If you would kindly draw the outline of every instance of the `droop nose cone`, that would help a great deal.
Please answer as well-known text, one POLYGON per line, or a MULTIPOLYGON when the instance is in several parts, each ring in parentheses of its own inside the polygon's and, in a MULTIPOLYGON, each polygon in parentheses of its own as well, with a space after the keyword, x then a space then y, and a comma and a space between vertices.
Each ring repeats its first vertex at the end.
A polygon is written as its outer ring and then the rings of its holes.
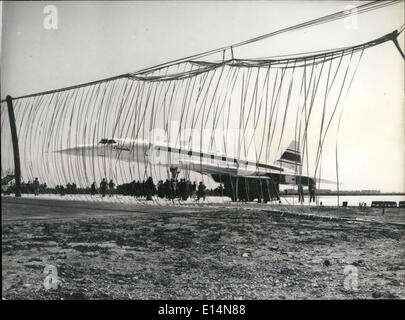
POLYGON ((93 148, 94 152, 97 152, 97 146, 76 146, 74 147, 70 147, 55 151, 55 152, 70 155, 76 155, 78 156, 83 155, 87 155, 93 148))

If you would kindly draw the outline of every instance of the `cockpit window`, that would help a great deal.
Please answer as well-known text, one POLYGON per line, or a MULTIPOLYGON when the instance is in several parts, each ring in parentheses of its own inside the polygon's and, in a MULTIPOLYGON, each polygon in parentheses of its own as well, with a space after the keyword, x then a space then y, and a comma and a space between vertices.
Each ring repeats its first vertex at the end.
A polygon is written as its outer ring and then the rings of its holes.
POLYGON ((116 144, 117 142, 115 140, 111 139, 101 139, 99 142, 99 144, 116 144))

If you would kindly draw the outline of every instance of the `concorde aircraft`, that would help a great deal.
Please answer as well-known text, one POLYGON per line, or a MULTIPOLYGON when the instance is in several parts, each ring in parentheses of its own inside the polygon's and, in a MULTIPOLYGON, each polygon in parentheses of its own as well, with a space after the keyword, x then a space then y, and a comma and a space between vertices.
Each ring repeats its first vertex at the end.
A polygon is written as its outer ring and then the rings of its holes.
MULTIPOLYGON (((79 145, 55 151, 67 155, 91 157, 95 156, 132 162, 140 162, 155 165, 169 167, 173 179, 177 177, 178 173, 182 170, 188 170, 209 176, 216 182, 224 185, 225 193, 234 200, 240 199, 236 188, 249 190, 247 200, 251 200, 262 194, 265 201, 279 198, 279 184, 290 185, 315 185, 315 179, 311 177, 298 175, 297 172, 301 172, 302 161, 297 141, 292 141, 276 162, 272 164, 268 164, 244 160, 204 151, 178 147, 162 142, 152 142, 138 139, 134 140, 117 138, 103 138, 97 144, 79 145)), ((322 182, 332 182, 324 180, 322 182)))

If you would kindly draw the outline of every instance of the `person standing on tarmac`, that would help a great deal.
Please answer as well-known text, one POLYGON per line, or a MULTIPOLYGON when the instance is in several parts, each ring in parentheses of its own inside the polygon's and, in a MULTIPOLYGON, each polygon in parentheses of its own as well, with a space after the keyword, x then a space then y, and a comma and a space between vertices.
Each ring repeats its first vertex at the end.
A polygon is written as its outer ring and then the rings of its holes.
POLYGON ((304 201, 304 196, 303 187, 301 183, 298 186, 299 202, 302 204, 304 201))
POLYGON ((33 182, 34 195, 37 196, 39 195, 39 182, 37 176, 33 182))
POLYGON ((109 189, 109 196, 111 197, 113 194, 115 185, 112 179, 111 179, 108 185, 109 189))
POLYGON ((106 197, 105 196, 107 189, 107 183, 105 178, 103 178, 101 183, 100 184, 100 192, 102 195, 102 197, 106 197))
POLYGON ((203 198, 203 201, 205 201, 205 191, 206 187, 203 183, 201 180, 198 186, 197 195, 197 201, 201 198, 203 198))
POLYGON ((96 184, 97 183, 93 182, 90 189, 91 195, 97 194, 96 193, 96 184))
POLYGON ((310 183, 308 188, 309 190, 310 199, 309 201, 311 204, 312 200, 315 204, 316 199, 315 201, 315 194, 316 188, 314 183, 310 183))

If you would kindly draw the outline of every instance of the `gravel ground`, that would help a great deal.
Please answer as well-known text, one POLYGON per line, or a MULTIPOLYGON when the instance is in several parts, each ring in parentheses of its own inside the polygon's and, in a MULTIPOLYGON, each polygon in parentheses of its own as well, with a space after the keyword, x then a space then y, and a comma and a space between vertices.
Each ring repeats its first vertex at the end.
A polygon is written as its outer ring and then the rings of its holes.
MULTIPOLYGON (((152 212, 146 213, 102 216, 80 215, 70 218, 26 220, 2 220, 2 285, 3 297, 7 299, 348 299, 405 298, 405 262, 404 258, 405 238, 405 224, 377 223, 303 216, 285 215, 272 211, 226 209, 222 208, 198 210, 169 210, 161 207, 152 212), (53 265, 57 267, 59 281, 57 289, 44 289, 45 265, 53 265), (357 288, 343 285, 348 279, 343 271, 349 264, 357 271, 357 288)), ((403 209, 388 209, 385 215, 391 215, 405 217, 403 209)), ((322 214, 331 216, 337 212, 323 209, 322 214)), ((31 209, 37 211, 53 209, 39 206, 31 209)), ((377 210, 366 215, 378 215, 377 210)))

